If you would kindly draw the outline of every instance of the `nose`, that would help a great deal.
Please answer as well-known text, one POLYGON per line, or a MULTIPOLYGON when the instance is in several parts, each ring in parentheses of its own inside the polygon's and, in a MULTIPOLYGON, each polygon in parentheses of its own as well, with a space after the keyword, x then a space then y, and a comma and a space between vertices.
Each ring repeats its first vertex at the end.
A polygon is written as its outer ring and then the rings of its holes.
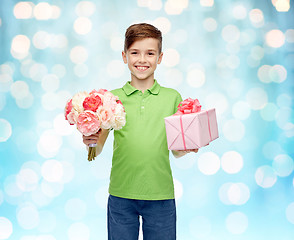
POLYGON ((144 54, 140 54, 140 57, 139 62, 145 62, 146 60, 145 59, 145 55, 144 54))

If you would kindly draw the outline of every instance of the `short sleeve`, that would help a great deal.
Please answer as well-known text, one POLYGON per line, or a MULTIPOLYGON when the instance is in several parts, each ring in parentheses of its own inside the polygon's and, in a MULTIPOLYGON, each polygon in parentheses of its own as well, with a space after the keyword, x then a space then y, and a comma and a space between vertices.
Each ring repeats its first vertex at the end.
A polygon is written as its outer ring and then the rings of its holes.
POLYGON ((181 97, 180 93, 177 92, 175 103, 174 109, 174 113, 176 113, 178 109, 178 106, 181 101, 183 101, 182 97, 181 97))

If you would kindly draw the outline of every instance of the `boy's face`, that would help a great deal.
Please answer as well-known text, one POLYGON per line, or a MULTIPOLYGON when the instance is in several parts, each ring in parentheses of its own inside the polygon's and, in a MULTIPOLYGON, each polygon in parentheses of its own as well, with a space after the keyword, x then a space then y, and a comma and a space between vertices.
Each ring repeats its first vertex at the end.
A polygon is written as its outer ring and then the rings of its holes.
POLYGON ((159 53, 158 43, 159 43, 157 39, 151 38, 148 38, 136 41, 135 41, 126 52, 122 52, 123 62, 128 65, 129 70, 130 69, 132 80, 149 80, 154 79, 154 72, 158 64, 162 63, 161 62, 163 53, 159 53))

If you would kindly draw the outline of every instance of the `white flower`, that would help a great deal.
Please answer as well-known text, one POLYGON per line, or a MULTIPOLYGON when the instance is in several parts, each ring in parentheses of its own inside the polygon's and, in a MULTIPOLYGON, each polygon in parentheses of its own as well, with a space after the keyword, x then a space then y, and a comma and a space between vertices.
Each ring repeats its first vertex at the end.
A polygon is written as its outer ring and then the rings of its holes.
POLYGON ((125 118, 126 112, 125 114, 124 108, 121 104, 117 104, 113 118, 111 120, 113 129, 115 130, 119 130, 120 129, 125 125, 126 121, 126 116, 125 118))
POLYGON ((75 111, 76 110, 79 114, 84 111, 83 104, 85 98, 89 96, 89 94, 85 91, 81 92, 80 92, 74 95, 72 99, 72 105, 75 111))

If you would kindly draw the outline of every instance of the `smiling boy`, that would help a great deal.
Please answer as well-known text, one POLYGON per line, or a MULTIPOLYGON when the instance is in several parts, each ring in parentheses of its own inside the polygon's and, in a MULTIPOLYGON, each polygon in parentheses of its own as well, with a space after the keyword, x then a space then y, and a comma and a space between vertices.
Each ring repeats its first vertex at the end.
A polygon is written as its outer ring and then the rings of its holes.
MULTIPOLYGON (((124 49, 122 56, 124 63, 128 65, 132 78, 123 87, 110 91, 122 101, 126 112, 126 125, 120 130, 114 131, 112 166, 110 180, 108 206, 108 240, 137 240, 139 233, 139 216, 142 216, 143 237, 147 240, 176 240, 176 211, 173 181, 168 152, 164 118, 175 113, 178 105, 182 100, 181 96, 176 90, 161 86, 154 78, 154 73, 163 56, 162 49, 162 36, 160 31, 150 24, 143 23, 131 25, 126 31, 124 49)), ((97 155, 101 153, 109 132, 107 129, 88 137, 83 136, 83 141, 86 145, 97 143, 97 155)), ((180 157, 189 152, 197 152, 198 149, 186 151, 171 151, 175 157, 180 157)))

